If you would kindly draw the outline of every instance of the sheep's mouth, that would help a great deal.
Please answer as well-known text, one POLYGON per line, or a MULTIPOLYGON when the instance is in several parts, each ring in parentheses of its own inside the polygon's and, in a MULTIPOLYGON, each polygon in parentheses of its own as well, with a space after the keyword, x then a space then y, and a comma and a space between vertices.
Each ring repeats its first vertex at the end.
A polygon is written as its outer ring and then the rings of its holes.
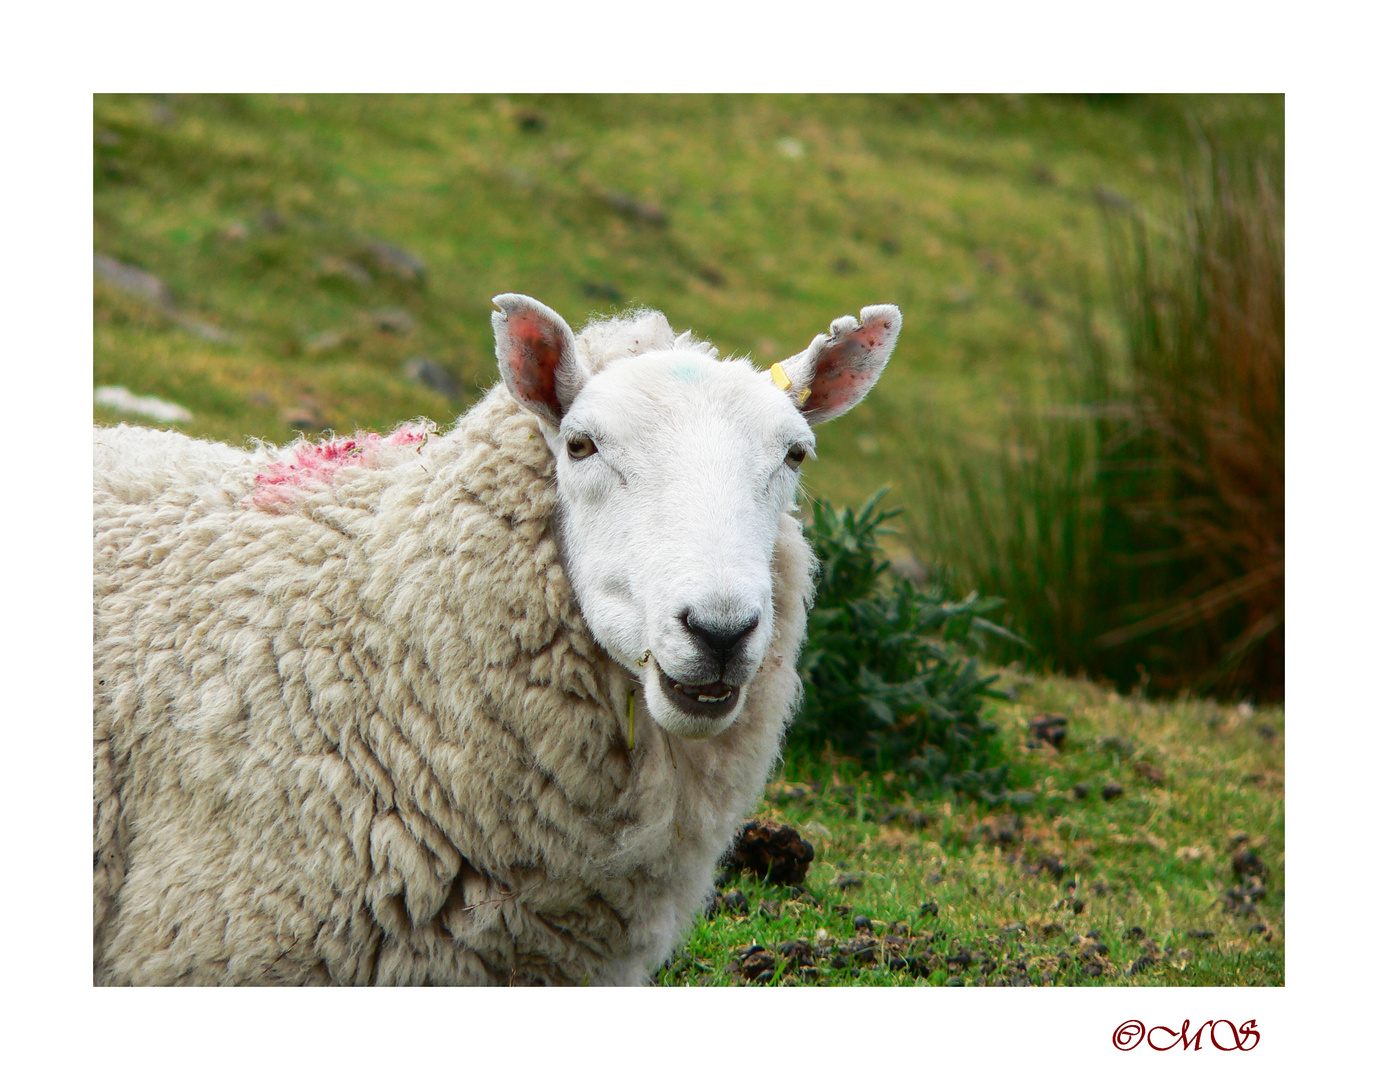
POLYGON ((721 681, 697 685, 682 683, 669 678, 662 670, 659 674, 663 690, 668 698, 681 710, 695 716, 718 718, 728 715, 736 707, 740 694, 740 687, 732 686, 721 681))

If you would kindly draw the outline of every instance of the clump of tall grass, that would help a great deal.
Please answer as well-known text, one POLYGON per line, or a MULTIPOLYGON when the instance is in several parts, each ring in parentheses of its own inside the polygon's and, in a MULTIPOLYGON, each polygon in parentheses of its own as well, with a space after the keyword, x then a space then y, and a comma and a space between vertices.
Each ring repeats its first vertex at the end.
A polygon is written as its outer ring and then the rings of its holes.
POLYGON ((1283 696, 1284 582, 1284 225, 1281 155, 1229 153, 1207 144, 1197 165, 1183 175, 1184 210, 1179 221, 1152 230, 1145 215, 1124 208, 1107 210, 1113 315, 1124 337, 1113 346, 1086 309, 1079 331, 1080 354, 1045 401, 1015 416, 1003 455, 993 464, 956 463, 936 472, 929 490, 929 531, 920 544, 981 588, 1006 597, 1014 624, 1050 665, 1165 691, 1181 689, 1271 699, 1283 696))

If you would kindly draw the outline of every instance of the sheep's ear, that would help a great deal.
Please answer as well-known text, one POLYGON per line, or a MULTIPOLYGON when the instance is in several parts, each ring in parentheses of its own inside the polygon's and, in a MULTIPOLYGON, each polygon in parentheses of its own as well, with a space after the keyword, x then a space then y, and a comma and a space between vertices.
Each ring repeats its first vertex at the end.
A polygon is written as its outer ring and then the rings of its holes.
MULTIPOLYGON (((901 311, 894 304, 863 307, 860 322, 848 315, 833 320, 828 334, 817 336, 804 351, 779 364, 789 384, 786 390, 811 425, 819 424, 842 414, 859 402, 879 378, 895 345, 902 323, 901 311)), ((777 385, 785 382, 772 370, 777 385)))
POLYGON ((568 325, 556 312, 528 296, 508 293, 493 297, 498 310, 491 315, 500 372, 506 387, 522 405, 556 428, 583 385, 586 375, 577 359, 574 336, 568 325))

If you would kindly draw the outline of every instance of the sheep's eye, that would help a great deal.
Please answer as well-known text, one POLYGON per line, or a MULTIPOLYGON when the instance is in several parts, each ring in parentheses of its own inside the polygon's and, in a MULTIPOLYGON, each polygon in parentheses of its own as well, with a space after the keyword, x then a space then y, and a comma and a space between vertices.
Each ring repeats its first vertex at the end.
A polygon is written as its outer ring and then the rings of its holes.
POLYGON ((790 448, 785 458, 785 462, 790 468, 799 469, 807 454, 807 450, 804 446, 796 444, 790 448))
POLYGON ((589 435, 577 434, 572 436, 567 440, 566 447, 570 458, 576 460, 586 458, 597 452, 597 447, 589 435))

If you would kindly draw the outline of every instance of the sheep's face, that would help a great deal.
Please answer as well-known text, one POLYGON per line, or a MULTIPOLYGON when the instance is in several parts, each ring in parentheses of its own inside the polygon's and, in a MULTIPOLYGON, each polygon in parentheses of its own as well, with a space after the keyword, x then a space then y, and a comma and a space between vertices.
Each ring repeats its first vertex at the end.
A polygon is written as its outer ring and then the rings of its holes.
POLYGON ((800 463, 815 449, 811 426, 839 414, 860 400, 881 372, 900 328, 900 311, 891 306, 864 309, 862 324, 846 317, 773 372, 760 372, 745 360, 720 361, 689 345, 611 360, 591 375, 578 359, 572 333, 558 315, 529 298, 506 294, 495 299, 499 365, 509 390, 538 416, 556 462, 561 556, 587 625, 608 653, 641 679, 650 714, 666 731, 692 739, 718 735, 738 718, 774 633, 771 562, 782 515, 795 506, 800 463))

